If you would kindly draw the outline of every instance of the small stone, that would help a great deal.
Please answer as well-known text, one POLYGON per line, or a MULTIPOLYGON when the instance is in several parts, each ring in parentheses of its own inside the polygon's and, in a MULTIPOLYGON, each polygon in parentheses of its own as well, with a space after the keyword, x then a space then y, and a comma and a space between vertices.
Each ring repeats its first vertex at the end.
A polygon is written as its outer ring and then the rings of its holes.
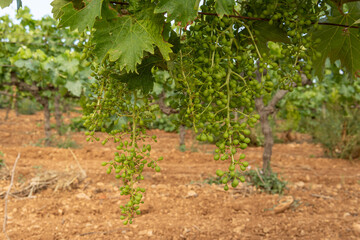
POLYGON ((343 214, 344 219, 345 218, 351 216, 351 214, 347 212, 343 214))
POLYGON ((245 225, 240 225, 242 226, 239 226, 233 229, 233 231, 237 234, 243 234, 243 230, 245 229, 245 225))
POLYGON ((190 198, 194 197, 194 198, 198 196, 198 195, 195 191, 191 190, 189 192, 188 190, 187 196, 184 198, 190 198))
POLYGON ((337 184, 336 187, 337 189, 341 189, 342 187, 342 185, 341 184, 337 184))
POLYGON ((97 182, 96 184, 98 187, 102 187, 106 185, 105 184, 101 182, 97 182))
POLYGON ((305 179, 308 183, 311 179, 309 175, 306 175, 305 178, 305 179))
POLYGON ((77 197, 75 198, 81 199, 85 199, 90 200, 90 197, 84 193, 79 193, 75 195, 77 197))
POLYGON ((234 201, 231 205, 232 207, 235 211, 239 211, 243 209, 243 204, 238 201, 234 201))
POLYGON ((301 181, 295 183, 296 188, 303 188, 305 185, 305 183, 301 181))
POLYGON ((145 235, 149 236, 149 237, 153 235, 153 231, 151 230, 141 230, 143 231, 139 231, 138 234, 141 235, 145 235))
POLYGON ((322 184, 312 184, 312 189, 319 189, 323 188, 322 184))
POLYGON ((294 201, 294 198, 291 196, 287 196, 285 197, 280 200, 278 205, 274 208, 274 212, 276 213, 280 213, 284 211, 289 208, 294 201))

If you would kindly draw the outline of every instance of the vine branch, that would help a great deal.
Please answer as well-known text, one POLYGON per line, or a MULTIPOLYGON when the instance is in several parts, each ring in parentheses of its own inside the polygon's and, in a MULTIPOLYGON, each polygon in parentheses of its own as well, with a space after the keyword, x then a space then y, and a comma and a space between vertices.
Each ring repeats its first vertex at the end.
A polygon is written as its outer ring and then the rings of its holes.
MULTIPOLYGON (((251 17, 247 16, 235 15, 224 15, 224 16, 232 18, 237 18, 249 20, 268 21, 272 20, 271 19, 265 18, 251 17)), ((352 26, 343 24, 331 23, 319 22, 316 24, 322 25, 326 25, 342 27, 347 28, 354 28, 359 29, 360 27, 358 26, 352 26)), ((216 13, 198 12, 199 15, 205 15, 214 16, 218 16, 218 14, 216 13)), ((109 2, 113 4, 124 5, 129 5, 129 3, 125 2, 121 2, 111 1, 109 2)), ((314 24, 316 23, 311 23, 314 24)))

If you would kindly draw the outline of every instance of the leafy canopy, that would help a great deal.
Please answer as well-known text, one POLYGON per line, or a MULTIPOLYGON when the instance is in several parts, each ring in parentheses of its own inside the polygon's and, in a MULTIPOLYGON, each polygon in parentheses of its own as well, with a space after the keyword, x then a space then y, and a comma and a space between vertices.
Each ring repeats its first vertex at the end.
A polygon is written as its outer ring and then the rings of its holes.
POLYGON ((40 94, 51 95, 47 90, 52 89, 56 89, 64 94, 69 93, 79 97, 82 91, 84 82, 88 81, 89 68, 87 67, 88 62, 80 60, 80 53, 78 48, 74 43, 80 40, 80 35, 75 32, 71 32, 67 29, 58 29, 54 20, 48 17, 41 20, 33 20, 28 8, 18 10, 17 17, 20 23, 16 24, 10 20, 8 16, 0 17, 1 40, 0 45, 0 79, 1 87, 4 88, 11 82, 10 76, 10 72, 15 72, 19 79, 28 85, 45 90, 40 94))

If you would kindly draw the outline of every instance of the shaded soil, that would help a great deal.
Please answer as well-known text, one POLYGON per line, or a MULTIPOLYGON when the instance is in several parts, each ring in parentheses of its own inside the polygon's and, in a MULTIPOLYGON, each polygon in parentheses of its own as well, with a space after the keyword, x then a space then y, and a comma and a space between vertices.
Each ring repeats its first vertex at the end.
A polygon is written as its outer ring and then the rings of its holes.
MULTIPOLYGON (((247 239, 359 239, 360 209, 360 162, 350 162, 345 160, 323 158, 323 152, 320 146, 307 143, 276 144, 273 151, 273 169, 289 182, 289 189, 284 196, 263 194, 246 185, 225 192, 220 186, 205 184, 205 179, 213 175, 217 169, 226 169, 229 164, 214 161, 212 155, 214 147, 210 145, 200 145, 194 142, 191 134, 187 134, 186 143, 188 151, 182 152, 178 149, 178 134, 154 130, 150 133, 158 135, 158 143, 154 143, 152 153, 154 157, 165 156, 160 165, 162 169, 161 173, 145 170, 145 180, 140 184, 147 189, 142 207, 143 214, 135 218, 132 225, 124 226, 119 218, 120 214, 119 205, 128 200, 120 196, 118 189, 120 182, 115 179, 114 175, 106 175, 106 167, 100 166, 102 162, 113 158, 115 149, 111 143, 103 146, 99 143, 87 143, 83 133, 72 133, 72 137, 80 147, 72 149, 82 167, 87 172, 87 178, 74 189, 54 191, 50 189, 38 192, 30 198, 20 198, 10 197, 8 203, 8 216, 7 233, 11 239, 73 239, 247 239), (274 211, 282 199, 290 196, 295 200, 290 207, 279 213, 274 211)), ((43 171, 66 171, 78 166, 69 149, 36 146, 44 136, 42 114, 16 117, 14 113, 4 122, 5 111, 0 110, 0 150, 5 154, 3 158, 10 169, 20 151, 21 157, 16 168, 15 188, 43 171)), ((261 166, 262 148, 249 148, 245 152, 251 167, 261 166)), ((11 182, 7 179, 0 181, 0 192, 5 191, 11 182)), ((4 199, 0 199, 0 219, 4 214, 4 199)))

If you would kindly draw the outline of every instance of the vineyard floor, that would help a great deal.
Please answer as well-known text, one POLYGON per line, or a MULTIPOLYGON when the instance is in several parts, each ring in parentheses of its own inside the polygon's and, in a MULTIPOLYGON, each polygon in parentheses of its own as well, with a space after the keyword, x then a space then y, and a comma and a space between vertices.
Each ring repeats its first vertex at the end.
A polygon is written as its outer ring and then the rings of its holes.
MULTIPOLYGON (((4 122, 5 110, 0 110, 0 149, 4 154, 4 158, 10 171, 19 152, 21 156, 17 164, 13 190, 18 189, 33 178, 46 171, 66 172, 78 167, 76 158, 87 174, 87 178, 69 190, 56 190, 48 188, 33 194, 29 197, 9 197, 7 209, 7 233, 12 240, 65 239, 77 240, 96 239, 230 239, 360 239, 360 162, 324 158, 322 148, 318 145, 303 143, 275 144, 273 152, 273 169, 289 182, 289 189, 284 196, 266 194, 255 191, 253 187, 243 185, 225 192, 220 186, 206 184, 205 179, 213 175, 217 169, 227 169, 228 163, 214 161, 212 155, 215 146, 201 144, 197 144, 189 133, 186 139, 187 151, 181 152, 178 148, 178 135, 157 130, 150 131, 158 136, 158 143, 153 143, 153 153, 154 157, 165 156, 160 165, 162 169, 161 174, 151 170, 145 170, 145 179, 141 185, 147 189, 142 207, 143 214, 135 218, 132 225, 124 226, 119 219, 120 213, 119 205, 127 200, 119 195, 118 187, 120 184, 114 176, 106 174, 106 167, 101 167, 101 162, 114 158, 114 143, 103 146, 99 143, 87 143, 83 133, 70 133, 79 146, 73 150, 51 147, 41 147, 36 144, 44 137, 42 112, 28 116, 11 113, 8 120, 4 122), (282 212, 274 212, 284 200, 294 199, 292 204, 282 212)), ((250 148, 245 151, 251 167, 261 166, 262 148, 250 148)), ((0 194, 7 190, 10 184, 10 179, 0 180, 0 194)), ((0 199, 0 214, 1 224, 4 214, 4 199, 0 199)))

